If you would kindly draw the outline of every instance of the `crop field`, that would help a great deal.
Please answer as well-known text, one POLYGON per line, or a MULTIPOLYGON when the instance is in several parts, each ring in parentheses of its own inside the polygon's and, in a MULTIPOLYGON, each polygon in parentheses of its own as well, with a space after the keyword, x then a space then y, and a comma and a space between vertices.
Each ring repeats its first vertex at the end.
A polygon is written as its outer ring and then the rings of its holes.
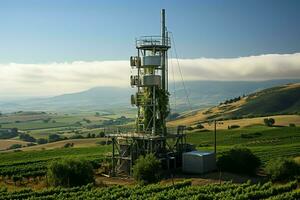
MULTIPOLYGON (((263 120, 267 117, 256 117, 254 118, 248 118, 231 120, 227 120, 221 121, 222 123, 218 125, 219 130, 220 129, 227 129, 228 127, 229 126, 234 125, 238 125, 241 127, 245 127, 250 126, 254 124, 259 124, 263 125, 264 124, 263 120)), ((299 126, 300 124, 300 115, 278 115, 274 116, 268 116, 275 119, 275 125, 280 126, 287 126, 292 123, 299 126)), ((193 116, 187 117, 169 122, 170 127, 171 126, 186 125, 193 125, 199 122, 204 121, 206 120, 206 116, 201 113, 199 113, 193 116)), ((213 124, 206 123, 202 123, 203 126, 207 129, 211 130, 214 128, 213 124)))
MULTIPOLYGON (((175 185, 170 185, 163 183, 146 186, 129 185, 121 186, 107 186, 103 187, 89 185, 81 187, 71 188, 46 188, 45 177, 49 163, 55 160, 63 159, 67 157, 75 157, 87 159, 97 166, 103 163, 109 164, 110 160, 107 160, 111 151, 111 145, 100 145, 96 142, 106 141, 108 138, 86 138, 84 139, 70 139, 38 145, 20 148, 15 152, 12 150, 0 153, 0 199, 64 199, 68 198, 81 199, 263 199, 291 199, 299 198, 299 183, 295 181, 284 184, 274 184, 270 183, 260 184, 244 183, 240 184, 224 181, 220 184, 211 184, 210 174, 205 179, 207 183, 199 185, 192 185, 190 180, 182 183, 175 179, 175 185), (22 178, 22 185, 16 186, 12 179, 17 176, 22 178), (68 143, 73 143, 74 147, 63 148, 68 143), (1 189, 1 185, 10 189, 1 189)), ((245 146, 251 149, 262 161, 263 165, 272 158, 283 157, 294 157, 298 162, 300 155, 300 128, 297 121, 299 116, 295 115, 289 115, 289 117, 278 116, 274 117, 277 126, 269 127, 257 122, 264 118, 230 120, 217 124, 217 152, 220 153, 237 145, 245 146), (238 128, 228 129, 228 125, 241 125, 238 128), (289 127, 289 123, 295 123, 296 127, 289 127), (280 123, 286 126, 278 126, 280 123)), ((25 129, 21 130, 37 138, 46 138, 53 133, 68 137, 78 134, 85 136, 88 134, 97 134, 103 130, 103 128, 89 128, 88 125, 100 124, 102 119, 108 116, 73 116, 57 116, 55 123, 63 123, 68 124, 64 127, 41 128, 25 129), (73 125, 79 120, 82 125, 73 125), (90 119, 90 123, 86 122, 90 119)), ((187 132, 187 142, 195 145, 198 150, 213 150, 214 140, 214 131, 208 127, 213 125, 204 124, 204 128, 200 129, 195 126, 193 130, 187 132)), ((18 138, 4 140, 5 141, 11 141, 9 144, 21 142, 18 138)), ((39 124, 43 123, 47 124, 52 122, 45 123, 41 118, 39 124)), ((28 123, 34 124, 38 121, 29 121, 28 123)), ((234 180, 232 179, 221 179, 224 180, 234 180)), ((199 180, 197 176, 194 180, 199 180)), ((129 126, 127 123, 124 127, 129 126)))
POLYGON ((19 144, 23 145, 27 146, 26 145, 28 142, 18 140, 12 139, 0 139, 0 150, 4 150, 8 148, 12 145, 15 144, 19 144))
POLYGON ((124 124, 122 125, 130 124, 132 120, 126 117, 133 115, 130 112, 124 119, 121 118, 121 114, 101 114, 97 112, 93 113, 82 113, 70 114, 56 113, 34 112, 18 112, 2 115, 0 117, 0 129, 8 129, 17 128, 20 132, 27 133, 37 139, 40 138, 47 138, 51 134, 58 134, 64 137, 70 137, 76 134, 80 134, 85 137, 88 133, 93 134, 98 134, 102 131, 104 126, 117 124, 115 125, 124 124), (115 120, 119 120, 116 124, 115 120), (102 126, 102 129, 98 128, 102 126))
POLYGON ((88 185, 80 187, 68 188, 53 188, 40 191, 35 191, 30 189, 26 189, 18 191, 10 192, 4 189, 0 190, 0 200, 17 199, 47 199, 51 200, 64 199, 103 199, 107 200, 128 199, 173 199, 180 199, 184 200, 195 199, 207 199, 211 200, 224 199, 236 199, 240 200, 257 199, 280 200, 300 199, 300 192, 297 188, 298 184, 296 181, 291 182, 281 185, 274 185, 270 182, 263 184, 252 184, 248 182, 243 184, 234 184, 229 182, 222 184, 210 184, 202 186, 193 186, 189 180, 184 182, 180 182, 173 185, 166 185, 156 184, 145 186, 113 186, 101 188, 93 187, 92 185, 88 185))
MULTIPOLYGON (((280 156, 284 157, 286 156, 295 157, 300 155, 300 127, 268 127, 260 125, 254 125, 245 128, 241 128, 226 130, 217 130, 217 151, 223 151, 232 147, 236 145, 241 145, 245 146, 249 148, 262 159, 263 163, 273 158, 280 156)), ((187 141, 196 145, 197 148, 201 150, 212 150, 214 143, 214 132, 209 130, 195 130, 187 133, 187 141)))
POLYGON ((23 151, 19 152, 15 152, 1 153, 0 156, 1 163, 0 164, 0 176, 4 177, 8 176, 9 177, 16 175, 24 177, 29 177, 44 176, 46 172, 48 163, 54 160, 58 159, 62 159, 68 157, 78 157, 101 163, 101 160, 104 159, 104 154, 110 151, 111 147, 107 145, 102 146, 83 148, 62 148, 50 150, 30 151, 23 152, 23 151))
POLYGON ((96 142, 104 141, 108 140, 104 138, 86 138, 84 139, 72 139, 59 141, 50 143, 32 146, 21 148, 19 149, 22 151, 29 151, 44 150, 48 150, 60 148, 64 148, 64 145, 68 143, 72 143, 73 144, 73 148, 78 148, 91 147, 95 147, 100 145, 96 142))

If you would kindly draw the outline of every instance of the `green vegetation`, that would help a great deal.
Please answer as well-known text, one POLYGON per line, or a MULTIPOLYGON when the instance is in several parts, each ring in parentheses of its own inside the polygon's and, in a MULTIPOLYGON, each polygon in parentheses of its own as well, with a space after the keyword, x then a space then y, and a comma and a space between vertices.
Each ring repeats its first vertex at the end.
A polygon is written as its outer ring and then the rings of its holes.
POLYGON ((139 183, 144 184, 154 183, 158 181, 159 179, 159 175, 161 167, 160 166, 160 161, 152 154, 147 154, 146 156, 142 156, 136 160, 136 162, 134 166, 133 167, 133 176, 139 183))
POLYGON ((217 164, 218 168, 222 171, 226 171, 236 173, 252 175, 255 175, 257 170, 261 163, 258 157, 255 156, 249 149, 245 148, 236 147, 229 150, 230 151, 225 151, 218 157, 217 164))
POLYGON ((277 114, 287 114, 287 113, 291 114, 300 113, 300 86, 295 87, 281 86, 277 87, 271 88, 249 95, 249 97, 246 104, 242 105, 241 108, 233 112, 233 116, 254 115, 267 116, 277 114))
POLYGON ((13 138, 17 136, 18 136, 18 129, 14 128, 12 129, 0 129, 0 139, 8 139, 13 138))
POLYGON ((19 136, 20 139, 27 142, 36 142, 36 139, 28 134, 24 133, 20 133, 19 136))
MULTIPOLYGON (((259 157, 263 164, 272 159, 280 157, 293 157, 300 156, 300 127, 269 127, 257 125, 238 129, 222 130, 217 130, 217 150, 219 153, 228 150, 237 145, 246 147, 250 149, 255 155, 259 157)), ((188 132, 187 137, 187 142, 194 144, 201 150, 212 150, 214 143, 214 131, 204 130, 206 131, 196 131, 188 132)))
POLYGON ((39 191, 35 191, 30 189, 26 189, 18 191, 9 192, 5 189, 0 189, 0 200, 9 199, 47 199, 51 200, 74 199, 101 199, 105 200, 128 199, 173 199, 175 200, 180 199, 184 200, 193 199, 224 199, 241 200, 256 199, 281 200, 300 199, 300 192, 297 188, 297 181, 290 182, 283 185, 274 185, 270 182, 263 184, 251 184, 250 182, 242 184, 234 184, 229 182, 222 184, 209 184, 201 186, 192 186, 190 181, 186 181, 184 182, 180 182, 173 185, 152 184, 145 186, 136 186, 132 187, 128 186, 113 186, 100 188, 94 187, 90 184, 81 187, 65 188, 56 187, 39 191))
MULTIPOLYGON (((68 157, 84 158, 92 162, 100 164, 105 158, 103 154, 111 150, 111 146, 106 145, 106 146, 95 147, 83 148, 65 148, 49 150, 39 151, 17 152, 4 153, 0 154, 0 158, 1 162, 0 167, 0 175, 2 178, 6 178, 10 179, 13 175, 17 175, 26 178, 42 176, 46 175, 48 164, 55 160, 64 159, 68 157)), ((94 167, 98 167, 95 163, 94 167)))
POLYGON ((295 179, 296 176, 300 175, 300 166, 295 160, 286 158, 276 158, 278 159, 271 160, 267 163, 266 168, 265 170, 271 180, 275 181, 290 180, 295 179))
POLYGON ((231 125, 227 127, 229 128, 227 129, 233 129, 240 128, 240 126, 238 125, 231 125))
POLYGON ((265 125, 270 127, 274 125, 275 121, 273 118, 266 118, 265 117, 264 122, 265 125))
POLYGON ((22 148, 22 145, 20 144, 13 144, 7 149, 15 149, 22 148))
POLYGON ((72 158, 74 159, 66 159, 55 161, 49 164, 47 173, 48 183, 53 186, 58 186, 71 187, 85 185, 89 183, 94 183, 94 176, 93 167, 89 161, 81 159, 76 159, 72 158))

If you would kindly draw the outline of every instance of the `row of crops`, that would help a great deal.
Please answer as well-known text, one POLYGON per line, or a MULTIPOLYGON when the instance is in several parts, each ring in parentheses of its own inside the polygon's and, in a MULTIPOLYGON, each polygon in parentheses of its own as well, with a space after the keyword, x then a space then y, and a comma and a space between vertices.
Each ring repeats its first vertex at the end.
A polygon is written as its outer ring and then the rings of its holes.
POLYGON ((45 175, 47 171, 47 167, 49 163, 54 160, 63 159, 70 157, 74 157, 83 158, 91 161, 95 168, 97 168, 97 165, 101 164, 105 157, 103 154, 108 151, 110 147, 106 146, 101 147, 81 148, 66 148, 50 150, 38 151, 22 152, 18 152, 4 153, 0 154, 0 178, 5 179, 9 179, 13 176, 17 176, 23 178, 32 178, 45 175))
POLYGON ((300 190, 296 188, 299 186, 297 181, 290 182, 283 185, 274 185, 270 182, 263 184, 252 184, 249 182, 242 184, 234 184, 229 182, 221 184, 210 184, 202 186, 192 186, 190 180, 172 185, 164 185, 156 184, 145 186, 114 186, 99 188, 89 185, 71 188, 51 188, 39 191, 34 191, 30 189, 26 189, 18 191, 9 192, 5 189, 0 189, 0 200, 13 199, 45 199, 49 200, 60 199, 103 199, 107 200, 120 199, 159 199, 163 200, 176 199, 184 199, 188 200, 197 199, 206 199, 210 200, 225 199, 236 199, 240 200, 257 199, 283 200, 288 199, 300 199, 300 190))
MULTIPOLYGON (((4 165, 0 165, 0 177, 2 177, 2 179, 10 179, 18 176, 18 180, 25 178, 25 179, 39 177, 39 176, 43 176, 47 173, 47 169, 49 162, 53 161, 55 159, 50 159, 52 160, 43 161, 25 162, 8 164, 4 165)), ((91 157, 86 157, 86 160, 89 160, 92 164, 95 169, 99 167, 100 165, 106 158, 102 156, 95 156, 91 157)))

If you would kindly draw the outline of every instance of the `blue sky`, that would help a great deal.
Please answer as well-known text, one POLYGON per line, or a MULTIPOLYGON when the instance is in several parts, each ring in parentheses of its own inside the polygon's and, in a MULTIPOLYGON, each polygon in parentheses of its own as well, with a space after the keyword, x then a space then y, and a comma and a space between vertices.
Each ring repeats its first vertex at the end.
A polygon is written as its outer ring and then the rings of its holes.
MULTIPOLYGON (((168 28, 174 35, 181 68, 185 80, 250 80, 291 79, 300 78, 300 1, 292 0, 163 0, 142 1, 116 0, 103 1, 86 0, 0 0, 0 100, 17 98, 24 96, 52 96, 67 93, 76 92, 99 86, 129 87, 128 81, 131 71, 129 64, 129 57, 136 54, 134 43, 136 37, 146 35, 158 35, 160 31, 160 10, 165 7, 168 28)), ((169 59, 169 66, 170 81, 174 70, 174 80, 180 80, 179 69, 174 59, 169 59)), ((170 51, 169 58, 174 56, 174 45, 170 51)))
POLYGON ((165 7, 167 15, 167 24, 169 29, 174 34, 178 53, 181 58, 230 58, 266 54, 288 54, 300 52, 300 1, 286 0, 253 0, 249 1, 235 0, 193 0, 183 1, 171 0, 133 1, 55 0, 0 0, 0 63, 40 63, 81 61, 126 60, 131 55, 135 55, 134 38, 141 35, 154 35, 160 33, 160 9, 165 7))

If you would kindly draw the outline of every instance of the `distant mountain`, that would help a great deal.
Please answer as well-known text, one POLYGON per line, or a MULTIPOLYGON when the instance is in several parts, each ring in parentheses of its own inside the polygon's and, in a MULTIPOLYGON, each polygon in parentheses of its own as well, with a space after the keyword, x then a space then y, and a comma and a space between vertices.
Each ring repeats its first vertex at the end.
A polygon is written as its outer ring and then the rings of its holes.
POLYGON ((96 87, 88 90, 76 93, 65 94, 48 98, 37 98, 11 102, 0 102, 0 111, 5 112, 12 112, 21 110, 24 111, 28 111, 32 110, 39 111, 69 112, 85 111, 106 110, 110 110, 120 108, 127 108, 130 106, 129 102, 130 88, 104 87, 96 87))
POLYGON ((178 117, 176 120, 170 122, 169 124, 192 124, 200 121, 204 121, 218 119, 234 119, 248 117, 255 117, 275 115, 286 114, 300 114, 300 82, 298 83, 288 84, 274 87, 255 92, 249 95, 245 96, 239 96, 232 98, 220 103, 219 105, 206 109, 191 112, 178 117))
MULTIPOLYGON (((130 95, 134 93, 135 89, 130 88, 104 87, 96 87, 88 90, 76 93, 66 94, 48 98, 38 98, 16 101, 4 102, 0 102, 0 112, 12 112, 21 110, 26 111, 42 111, 65 112, 90 111, 100 110, 107 111, 114 110, 117 112, 121 110, 132 108, 130 104, 130 95)), ((268 81, 199 81, 187 81, 185 85, 186 90, 184 89, 183 84, 179 82, 175 83, 175 94, 174 91, 174 83, 170 84, 169 88, 171 95, 171 107, 176 113, 190 109, 187 98, 189 99, 192 109, 205 108, 210 107, 233 97, 245 95, 267 88, 281 85, 289 83, 293 83, 300 82, 300 80, 272 80, 268 81), (175 95, 176 97, 176 107, 175 104, 175 95)))
MULTIPOLYGON (((186 93, 188 94, 189 100, 191 104, 192 109, 203 108, 207 108, 219 104, 219 103, 232 98, 245 95, 268 88, 282 85, 290 83, 296 83, 300 82, 300 79, 292 80, 279 80, 257 81, 189 81, 185 83, 187 92, 185 92, 184 88, 182 83, 176 83, 176 103, 179 110, 177 111, 181 111, 190 109, 187 102, 186 93)), ((171 104, 174 104, 174 87, 171 83, 169 89, 172 95, 171 98, 171 104)))

